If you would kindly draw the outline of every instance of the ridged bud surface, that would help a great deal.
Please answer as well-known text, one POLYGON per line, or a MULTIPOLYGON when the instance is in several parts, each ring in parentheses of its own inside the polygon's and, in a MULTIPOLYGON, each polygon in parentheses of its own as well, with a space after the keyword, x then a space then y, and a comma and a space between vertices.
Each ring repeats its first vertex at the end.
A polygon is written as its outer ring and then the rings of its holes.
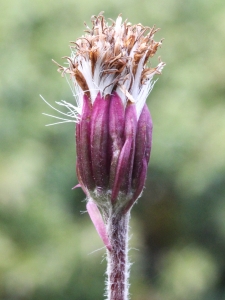
POLYGON ((110 174, 109 188, 111 189, 113 188, 115 179, 117 166, 120 153, 124 143, 124 136, 125 114, 125 109, 120 97, 115 93, 114 93, 111 98, 109 114, 109 129, 110 143, 109 150, 111 155, 110 174))
POLYGON ((84 191, 89 195, 97 202, 100 195, 108 196, 112 204, 116 204, 118 198, 123 199, 124 203, 120 206, 130 208, 141 193, 143 189, 146 177, 148 164, 150 155, 152 135, 152 123, 150 113, 145 104, 138 120, 135 103, 128 102, 125 108, 118 94, 114 93, 110 96, 102 97, 99 92, 92 106, 87 96, 84 97, 84 103, 81 118, 76 127, 77 166, 78 180, 84 191))
POLYGON ((129 103, 126 108, 125 117, 124 140, 124 144, 121 150, 119 157, 118 163, 116 169, 116 175, 112 191, 112 202, 115 202, 118 196, 119 192, 123 193, 128 196, 129 196, 131 182, 131 178, 133 167, 133 162, 135 147, 135 141, 137 125, 137 117, 135 105, 129 103))
POLYGON ((83 101, 83 106, 81 118, 79 122, 76 127, 76 137, 77 159, 77 167, 80 179, 79 182, 84 189, 91 190, 96 186, 94 181, 92 168, 91 149, 91 124, 92 110, 92 106, 87 96, 84 94, 83 101))
POLYGON ((108 131, 109 125, 109 112, 110 98, 109 96, 105 97, 101 97, 100 93, 99 93, 93 105, 93 109, 91 117, 91 137, 90 141, 91 153, 91 162, 93 174, 97 190, 104 190, 108 188, 109 174, 109 165, 110 161, 108 153, 109 129, 108 131))

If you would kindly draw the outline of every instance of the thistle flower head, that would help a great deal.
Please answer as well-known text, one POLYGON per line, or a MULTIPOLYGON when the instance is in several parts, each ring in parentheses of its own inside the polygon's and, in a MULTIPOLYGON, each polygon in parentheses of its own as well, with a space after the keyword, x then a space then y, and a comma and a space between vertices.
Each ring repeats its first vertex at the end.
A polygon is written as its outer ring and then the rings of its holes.
POLYGON ((140 24, 134 25, 126 21, 122 22, 121 15, 109 26, 101 13, 92 17, 92 28, 86 27, 85 34, 72 43, 70 57, 65 57, 68 63, 66 67, 58 65, 62 75, 69 74, 72 84, 72 89, 77 101, 77 107, 74 106, 76 121, 77 174, 79 182, 86 194, 96 201, 99 206, 105 205, 106 198, 113 205, 117 205, 127 211, 141 194, 145 182, 151 147, 152 131, 152 123, 150 114, 146 104, 146 99, 154 85, 153 78, 154 74, 160 74, 165 64, 161 60, 156 67, 149 67, 148 62, 149 58, 153 57, 163 40, 156 42, 153 38, 158 29, 144 26, 140 24))
POLYGON ((59 71, 64 75, 65 73, 70 75, 74 85, 75 95, 79 95, 78 100, 78 107, 82 112, 83 98, 83 94, 87 95, 93 105, 99 91, 102 96, 111 95, 114 91, 119 95, 125 107, 128 101, 135 103, 138 117, 139 117, 148 95, 153 87, 153 83, 152 79, 155 74, 160 74, 165 64, 161 61, 156 67, 152 68, 147 65, 149 58, 153 57, 159 47, 162 43, 162 40, 158 42, 154 41, 154 35, 159 29, 152 27, 144 27, 142 24, 132 25, 126 21, 122 23, 122 17, 119 15, 115 22, 113 20, 111 25, 107 24, 102 14, 96 16, 92 16, 92 21, 93 27, 90 28, 86 25, 85 35, 77 39, 77 42, 72 42, 71 51, 71 56, 66 58, 68 62, 68 67, 63 67, 59 65, 59 71))

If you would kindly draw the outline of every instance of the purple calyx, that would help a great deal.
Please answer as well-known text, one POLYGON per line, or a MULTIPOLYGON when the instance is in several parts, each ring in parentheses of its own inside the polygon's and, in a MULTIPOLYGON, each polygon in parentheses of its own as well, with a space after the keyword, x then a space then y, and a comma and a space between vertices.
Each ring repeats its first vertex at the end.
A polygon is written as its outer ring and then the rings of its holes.
POLYGON ((80 120, 76 127, 77 168, 77 172, 79 183, 87 195, 96 193, 111 195, 111 202, 114 206, 120 194, 125 200, 124 207, 125 211, 129 210, 140 195, 143 189, 145 183, 147 172, 147 168, 150 156, 152 136, 152 120, 147 105, 145 104, 138 120, 137 117, 136 104, 129 101, 125 107, 117 93, 103 97, 98 93, 93 105, 88 97, 84 96, 83 108, 80 120))

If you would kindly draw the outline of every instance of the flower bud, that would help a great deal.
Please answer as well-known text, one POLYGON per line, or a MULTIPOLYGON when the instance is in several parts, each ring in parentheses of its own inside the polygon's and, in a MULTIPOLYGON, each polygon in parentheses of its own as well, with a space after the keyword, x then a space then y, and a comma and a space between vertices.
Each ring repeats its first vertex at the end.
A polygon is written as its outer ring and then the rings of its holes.
POLYGON ((76 127, 77 168, 79 182, 86 194, 97 201, 99 197, 108 195, 112 204, 115 204, 118 198, 124 201, 123 207, 130 208, 141 193, 143 189, 146 177, 151 148, 152 132, 152 120, 147 105, 145 104, 140 115, 139 119, 137 119, 137 113, 135 104, 128 101, 126 107, 123 106, 121 98, 115 92, 110 96, 102 97, 99 92, 93 105, 89 106, 88 98, 84 97, 83 111, 81 118, 76 127))
MULTIPOLYGON (((130 209, 142 192, 145 183, 151 148, 152 134, 152 120, 146 103, 146 99, 154 85, 153 78, 154 74, 160 74, 165 64, 161 60, 156 68, 150 68, 147 64, 149 58, 153 56, 163 41, 155 42, 153 38, 158 29, 145 27, 140 24, 132 25, 125 20, 124 24, 120 15, 112 25, 107 24, 102 14, 92 17, 93 28, 87 27, 86 34, 73 43, 71 57, 67 57, 68 67, 58 66, 63 75, 69 74, 73 82, 78 106, 73 110, 76 110, 76 140, 77 162, 77 176, 80 185, 92 203, 88 208, 93 216, 97 215, 94 203, 101 209, 105 211, 105 207, 112 207, 124 213, 130 209)), ((98 218, 97 226, 102 234, 102 230, 98 218)))

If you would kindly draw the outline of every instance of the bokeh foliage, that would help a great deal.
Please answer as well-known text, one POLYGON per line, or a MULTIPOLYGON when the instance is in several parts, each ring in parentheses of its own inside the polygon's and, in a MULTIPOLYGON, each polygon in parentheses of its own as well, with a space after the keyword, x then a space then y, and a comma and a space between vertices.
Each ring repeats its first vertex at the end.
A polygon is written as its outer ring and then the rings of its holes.
POLYGON ((89 254, 103 246, 87 215, 79 213, 85 210, 84 195, 79 189, 70 190, 76 183, 75 166, 74 127, 72 123, 50 127, 43 126, 53 121, 40 113, 56 114, 39 98, 40 93, 52 104, 62 99, 75 102, 67 84, 56 71, 56 66, 51 63, 52 58, 61 63, 61 57, 69 54, 68 42, 82 35, 84 20, 89 24, 90 16, 104 10, 106 17, 115 19, 120 12, 132 22, 151 26, 155 24, 163 29, 156 34, 156 39, 166 38, 159 53, 167 65, 148 100, 154 122, 154 141, 147 183, 142 199, 133 209, 131 226, 132 237, 130 255, 133 262, 131 277, 132 300, 216 300, 225 299, 225 99, 225 4, 223 0, 208 0, 186 1, 170 0, 148 1, 120 0, 110 1, 40 0, 36 1, 20 0, 0 0, 0 123, 0 167, 0 299, 25 299, 87 300, 103 298, 105 261, 103 249, 89 254))

